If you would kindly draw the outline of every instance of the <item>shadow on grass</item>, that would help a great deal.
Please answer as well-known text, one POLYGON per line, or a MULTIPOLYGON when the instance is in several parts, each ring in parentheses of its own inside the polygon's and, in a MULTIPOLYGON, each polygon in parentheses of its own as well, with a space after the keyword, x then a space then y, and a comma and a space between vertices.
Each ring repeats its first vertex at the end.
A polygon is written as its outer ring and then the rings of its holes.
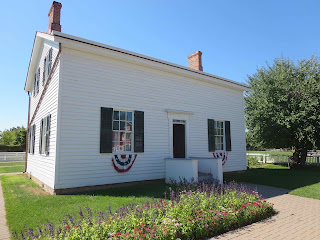
POLYGON ((102 196, 123 197, 143 197, 164 198, 164 192, 168 192, 169 188, 167 184, 161 183, 147 183, 143 184, 139 183, 141 184, 133 184, 130 186, 126 186, 112 187, 107 189, 83 192, 72 194, 73 195, 78 195, 89 196, 87 195, 96 196, 102 196))
POLYGON ((260 167, 250 168, 246 172, 230 173, 224 175, 224 180, 227 181, 246 182, 270 186, 292 190, 303 187, 318 183, 320 183, 320 168, 312 167, 307 167, 303 169, 290 170, 290 168, 279 165, 264 165, 260 167))

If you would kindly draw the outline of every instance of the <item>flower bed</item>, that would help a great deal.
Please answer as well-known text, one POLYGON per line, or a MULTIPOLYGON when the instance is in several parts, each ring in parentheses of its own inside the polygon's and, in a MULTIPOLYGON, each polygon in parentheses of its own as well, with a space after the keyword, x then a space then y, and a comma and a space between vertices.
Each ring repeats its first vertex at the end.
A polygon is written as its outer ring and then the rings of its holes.
POLYGON ((153 239, 199 239, 216 235, 266 218, 272 216, 275 212, 272 205, 261 198, 258 193, 247 190, 245 186, 239 186, 234 183, 221 185, 209 184, 193 184, 185 183, 182 185, 172 185, 169 195, 162 199, 155 199, 142 205, 131 204, 120 208, 115 211, 100 212, 98 217, 93 217, 89 208, 86 208, 88 213, 84 215, 80 208, 79 217, 68 215, 62 227, 55 227, 50 223, 36 231, 29 229, 22 233, 16 235, 16 238, 23 239, 153 239))

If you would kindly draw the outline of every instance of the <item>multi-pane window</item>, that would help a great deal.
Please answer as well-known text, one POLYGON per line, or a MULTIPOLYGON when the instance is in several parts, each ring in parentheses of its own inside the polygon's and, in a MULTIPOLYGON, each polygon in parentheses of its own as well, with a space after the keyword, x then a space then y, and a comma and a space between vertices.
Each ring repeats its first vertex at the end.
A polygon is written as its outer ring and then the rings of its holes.
POLYGON ((125 152, 132 151, 133 125, 133 120, 132 122, 133 117, 133 113, 128 111, 120 111, 114 110, 113 115, 113 140, 112 151, 115 152, 125 152))
POLYGON ((49 155, 50 139, 50 130, 51 120, 51 116, 50 114, 41 120, 40 129, 39 149, 39 153, 49 155))
POLYGON ((39 92, 39 88, 40 72, 40 67, 39 67, 35 75, 34 86, 33 91, 33 95, 36 96, 39 92))
POLYGON ((28 153, 34 154, 35 144, 35 128, 36 128, 35 124, 29 127, 29 129, 28 147, 28 153))
POLYGON ((214 124, 215 141, 215 150, 224 150, 224 122, 220 121, 215 121, 214 124))
POLYGON ((50 74, 52 66, 52 54, 53 50, 54 49, 50 48, 47 55, 44 59, 43 77, 42 85, 44 85, 50 74))

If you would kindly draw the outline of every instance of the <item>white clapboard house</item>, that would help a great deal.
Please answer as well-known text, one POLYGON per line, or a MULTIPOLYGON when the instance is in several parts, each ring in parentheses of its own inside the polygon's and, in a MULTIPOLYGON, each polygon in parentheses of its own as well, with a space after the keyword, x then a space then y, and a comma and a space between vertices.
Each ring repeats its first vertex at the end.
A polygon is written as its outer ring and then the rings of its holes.
POLYGON ((179 65, 100 43, 61 33, 60 14, 62 5, 54 1, 49 12, 49 28, 47 32, 36 32, 34 43, 24 90, 29 94, 28 139, 28 150, 26 168, 27 174, 49 192, 58 194, 87 187, 119 183, 164 179, 168 180, 183 177, 195 181, 212 177, 222 181, 222 172, 246 170, 246 154, 243 92, 248 90, 248 86, 244 84, 203 72, 201 57, 202 53, 198 51, 188 56, 189 67, 179 65))

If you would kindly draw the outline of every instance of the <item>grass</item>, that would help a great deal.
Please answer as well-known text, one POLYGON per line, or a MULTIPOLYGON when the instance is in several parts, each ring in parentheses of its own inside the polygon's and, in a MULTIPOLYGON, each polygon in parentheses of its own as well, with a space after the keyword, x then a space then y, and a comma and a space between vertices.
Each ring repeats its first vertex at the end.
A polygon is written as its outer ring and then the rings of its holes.
POLYGON ((320 168, 310 167, 303 169, 290 170, 289 168, 281 165, 266 164, 264 165, 259 165, 255 167, 251 168, 244 172, 240 172, 232 173, 225 174, 224 179, 227 181, 246 182, 277 187, 289 189, 291 194, 309 198, 320 199, 320 168))
POLYGON ((0 173, 4 173, 19 172, 23 172, 25 170, 25 166, 24 165, 22 166, 16 166, 4 167, 3 165, 1 166, 0 167, 0 173))
POLYGON ((252 153, 263 154, 278 155, 283 155, 292 156, 293 153, 291 152, 287 152, 271 151, 247 151, 247 153, 252 153))
POLYGON ((153 199, 151 197, 162 198, 167 188, 165 184, 158 183, 134 185, 130 187, 115 188, 101 191, 93 192, 89 194, 69 195, 60 195, 54 196, 46 194, 37 184, 27 178, 23 175, 2 175, 1 179, 5 200, 5 204, 7 216, 7 223, 11 232, 15 231, 19 232, 24 229, 24 224, 28 228, 35 228, 41 226, 49 221, 54 224, 58 224, 64 218, 66 214, 77 214, 79 211, 79 206, 83 207, 90 207, 93 213, 106 210, 111 206, 113 210, 125 204, 133 202, 138 203, 153 199))
POLYGON ((0 162, 0 167, 3 166, 24 166, 25 164, 25 162, 21 161, 18 161, 14 162, 0 162))

